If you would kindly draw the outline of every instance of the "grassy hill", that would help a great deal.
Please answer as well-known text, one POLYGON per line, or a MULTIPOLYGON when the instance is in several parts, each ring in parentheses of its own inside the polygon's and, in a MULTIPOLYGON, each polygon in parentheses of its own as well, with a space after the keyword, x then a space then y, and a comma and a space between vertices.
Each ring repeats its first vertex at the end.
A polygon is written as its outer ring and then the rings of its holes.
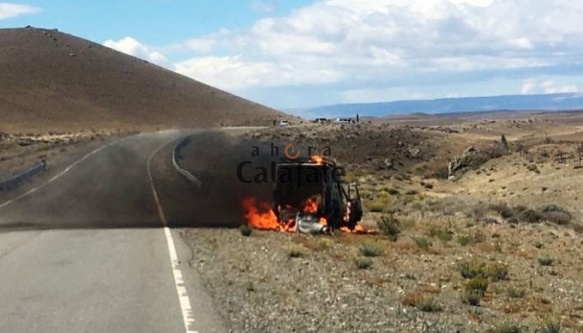
POLYGON ((205 127, 225 125, 268 124, 274 119, 287 118, 285 114, 230 94, 134 57, 129 56, 96 43, 54 30, 27 27, 20 29, 0 29, 0 120, 0 131, 11 132, 53 132, 97 129, 148 130, 182 127, 205 127))

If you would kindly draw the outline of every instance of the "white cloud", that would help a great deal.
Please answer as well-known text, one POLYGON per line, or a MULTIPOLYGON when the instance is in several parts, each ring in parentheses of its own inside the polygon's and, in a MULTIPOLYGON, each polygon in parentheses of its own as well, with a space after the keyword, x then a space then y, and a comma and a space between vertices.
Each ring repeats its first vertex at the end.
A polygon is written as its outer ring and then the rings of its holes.
MULTIPOLYGON (((378 81, 381 74, 387 77, 409 70, 411 74, 420 76, 427 72, 445 73, 449 72, 498 71, 559 66, 577 58, 579 45, 583 45, 583 26, 579 18, 583 13, 583 4, 562 0, 551 3, 541 0, 402 0, 396 1, 374 0, 323 0, 299 9, 286 17, 273 17, 261 19, 247 30, 202 38, 187 42, 194 49, 208 51, 220 45, 229 45, 229 54, 237 54, 237 60, 231 57, 221 58, 220 63, 228 59, 231 66, 210 67, 220 69, 217 75, 228 75, 233 80, 240 80, 241 84, 228 83, 240 87, 248 83, 250 87, 295 84, 299 82, 318 84, 349 78, 378 81), (278 78, 290 76, 290 72, 302 72, 313 80, 296 80, 265 79, 271 75, 278 78), (321 80, 319 76, 310 74, 322 70, 332 74, 321 80), (563 52, 563 56, 557 58, 551 54, 563 52), (285 71, 289 66, 294 71, 285 71)), ((204 69, 205 77, 213 77, 212 69, 204 69)), ((186 71, 195 74, 204 72, 199 69, 186 71)), ((194 58, 196 64, 201 58, 194 58)))
POLYGON ((135 39, 131 37, 126 37, 118 41, 109 40, 104 43, 104 47, 105 46, 113 49, 148 61, 161 66, 165 66, 168 65, 168 61, 166 57, 161 53, 152 49, 152 48, 143 44, 135 39))
POLYGON ((22 15, 33 14, 40 12, 42 10, 39 8, 27 5, 0 2, 0 20, 17 17, 22 15))
POLYGON ((563 85, 557 84, 552 80, 533 79, 529 79, 524 81, 522 86, 521 93, 524 94, 532 94, 545 93, 549 94, 558 93, 572 93, 579 92, 578 86, 571 84, 563 85))
POLYGON ((243 60, 241 56, 230 56, 224 57, 209 56, 205 57, 199 57, 176 63, 173 69, 179 73, 205 83, 225 90, 236 91, 244 90, 250 87, 258 86, 269 87, 300 85, 305 84, 323 84, 335 82, 338 80, 339 73, 324 69, 311 72, 306 72, 301 68, 283 64, 277 64, 269 62, 250 62, 243 60))
POLYGON ((259 13, 269 13, 274 11, 275 7, 274 3, 265 1, 253 1, 251 5, 252 10, 259 13))
POLYGON ((480 7, 487 7, 493 4, 494 0, 449 0, 453 3, 457 5, 466 5, 480 7))
POLYGON ((216 46, 217 46, 218 42, 216 39, 212 38, 196 38, 188 40, 184 43, 187 49, 188 49, 195 52, 208 53, 213 51, 216 46))
MULTIPOLYGON (((224 89, 240 91, 262 88, 308 85, 335 85, 339 87, 334 93, 348 100, 360 98, 369 100, 384 96, 387 91, 403 90, 403 96, 431 95, 439 86, 448 85, 448 91, 455 91, 461 95, 467 95, 467 84, 498 78, 508 84, 504 89, 515 89, 526 76, 534 78, 543 77, 552 78, 553 84, 542 83, 551 79, 523 82, 522 89, 523 93, 571 91, 579 89, 576 85, 555 83, 563 80, 555 78, 565 74, 578 75, 577 68, 583 68, 583 19, 583 2, 567 0, 360 0, 320 0, 298 9, 283 17, 264 17, 245 29, 237 31, 222 31, 184 41, 173 51, 190 52, 189 59, 183 59, 168 66, 183 74, 224 89)), ((120 40, 115 46, 131 54, 164 59, 163 55, 152 48, 131 40, 123 45, 120 40)), ((272 1, 256 1, 256 10, 272 1)), ((166 56, 171 59, 170 49, 166 56)))

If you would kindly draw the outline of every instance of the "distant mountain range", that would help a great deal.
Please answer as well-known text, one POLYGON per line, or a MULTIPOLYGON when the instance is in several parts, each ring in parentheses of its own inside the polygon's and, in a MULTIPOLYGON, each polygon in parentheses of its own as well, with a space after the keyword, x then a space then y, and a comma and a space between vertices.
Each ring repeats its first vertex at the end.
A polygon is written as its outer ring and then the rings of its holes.
POLYGON ((418 113, 431 114, 438 114, 479 111, 520 110, 567 110, 583 108, 583 94, 577 93, 561 93, 557 94, 523 95, 513 95, 481 97, 446 98, 430 100, 408 100, 387 102, 344 104, 298 109, 288 111, 307 119, 322 117, 330 118, 343 117, 355 117, 357 113, 362 117, 380 117, 418 113))

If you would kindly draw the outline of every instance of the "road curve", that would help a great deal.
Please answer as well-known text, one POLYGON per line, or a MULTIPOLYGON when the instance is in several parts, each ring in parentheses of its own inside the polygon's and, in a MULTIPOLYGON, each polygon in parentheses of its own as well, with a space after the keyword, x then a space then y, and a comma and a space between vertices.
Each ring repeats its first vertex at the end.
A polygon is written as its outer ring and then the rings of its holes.
MULTIPOLYGON (((177 294, 176 272, 180 273, 181 266, 170 264, 171 249, 163 225, 153 194, 147 167, 149 158, 161 146, 172 143, 189 132, 169 131, 128 137, 105 147, 59 173, 49 183, 41 184, 29 194, 5 205, 0 201, 0 319, 0 332, 225 332, 220 319, 215 313, 203 288, 198 284, 188 284, 187 296, 192 303, 192 317, 185 324, 183 300, 177 294)), ((190 254, 178 243, 176 263, 187 262, 190 254)), ((160 172, 153 171, 153 183, 164 183, 160 172)), ((194 273, 189 271, 190 280, 194 273)))

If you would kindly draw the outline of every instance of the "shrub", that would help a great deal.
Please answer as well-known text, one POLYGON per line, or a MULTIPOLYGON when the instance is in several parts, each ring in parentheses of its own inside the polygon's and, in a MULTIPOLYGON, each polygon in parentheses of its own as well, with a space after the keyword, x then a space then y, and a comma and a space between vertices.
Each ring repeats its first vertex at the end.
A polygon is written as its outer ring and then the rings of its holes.
POLYGON ((253 230, 251 227, 245 224, 240 227, 240 231, 241 235, 245 237, 249 237, 252 234, 253 230))
POLYGON ((436 227, 434 226, 430 228, 429 232, 429 236, 432 237, 436 237, 442 241, 442 242, 446 243, 452 240, 453 238, 454 232, 448 229, 436 227))
POLYGON ((461 263, 458 268, 462 277, 466 279, 474 279, 478 278, 489 279, 494 282, 507 279, 509 271, 508 265, 501 263, 486 264, 481 262, 474 261, 470 262, 461 263))
POLYGON ((461 298, 463 303, 468 304, 474 306, 479 306, 481 299, 484 296, 480 293, 475 291, 470 291, 464 290, 462 293, 461 298))
POLYGON ((518 220, 529 223, 538 223, 542 221, 544 217, 543 216, 540 212, 530 209, 528 209, 521 212, 517 215, 518 220))
POLYGON ((380 231, 383 234, 393 241, 396 241, 401 233, 400 228, 399 229, 400 224, 399 220, 392 215, 384 215, 381 219, 377 224, 380 231))
POLYGON ((372 259, 359 257, 354 260, 355 264, 358 269, 368 269, 372 268, 373 264, 373 261, 371 260, 372 259))
POLYGON ((560 225, 567 225, 571 222, 571 218, 572 218, 570 214, 563 212, 549 212, 547 213, 543 213, 544 219, 547 221, 560 225))
POLYGON ((400 194, 399 190, 393 188, 389 188, 387 192, 391 195, 396 196, 394 195, 398 195, 400 194))
POLYGON ((513 217, 515 213, 514 212, 512 208, 510 207, 505 203, 496 203, 498 204, 494 204, 490 205, 490 209, 495 212, 499 214, 502 218, 507 219, 513 217))
POLYGON ((552 256, 548 255, 542 255, 544 256, 540 256, 538 259, 539 264, 543 266, 552 266, 554 263, 554 259, 552 256))
POLYGON ((417 304, 422 300, 424 296, 419 292, 415 292, 411 293, 406 293, 401 300, 401 304, 407 306, 413 307, 417 304))
POLYGON ((287 249, 287 253, 290 258, 297 258, 301 257, 305 255, 305 251, 304 248, 298 245, 292 245, 287 249))
POLYGON ((487 237, 484 233, 478 230, 478 231, 475 232, 473 236, 473 242, 476 243, 481 243, 485 241, 487 237))
POLYGON ((458 235, 457 237, 457 241, 461 246, 465 246, 471 243, 471 238, 469 235, 465 234, 463 235, 458 235))
POLYGON ((518 224, 519 220, 514 216, 512 217, 511 217, 508 219, 507 220, 508 223, 513 224, 518 224))
POLYGON ((448 167, 441 167, 434 172, 434 177, 438 179, 448 179, 449 175, 449 172, 448 167))
POLYGON ((485 266, 483 263, 475 262, 466 262, 459 265, 459 270, 462 277, 466 279, 471 279, 484 276, 484 270, 485 266))
POLYGON ((481 221, 486 215, 488 211, 488 207, 482 204, 480 204, 473 207, 472 212, 472 214, 476 221, 481 221))
POLYGON ((376 257, 382 255, 382 251, 380 247, 373 243, 367 242, 361 245, 359 251, 360 249, 361 254, 366 257, 376 257))
POLYGON ((377 199, 372 201, 371 201, 367 204, 367 208, 372 212, 383 212, 388 208, 388 204, 385 200, 377 199))
POLYGON ((557 315, 550 315, 542 321, 541 325, 540 332, 545 333, 559 333, 561 330, 562 325, 561 322, 561 318, 557 315))
POLYGON ((419 310, 425 312, 438 312, 442 310, 442 308, 434 297, 422 297, 415 305, 415 307, 419 310))
POLYGON ((412 238, 418 247, 423 250, 427 250, 433 246, 433 244, 430 240, 423 238, 418 238, 412 237, 412 238))
POLYGON ((466 234, 458 235, 457 237, 457 241, 461 246, 471 245, 483 242, 486 240, 486 236, 483 232, 478 231, 473 234, 466 234))
POLYGON ((508 322, 504 322, 487 331, 489 333, 521 333, 522 329, 517 325, 513 323, 508 322))
POLYGON ((542 207, 538 210, 542 213, 544 219, 550 222, 555 223, 561 225, 566 225, 570 223, 572 216, 570 212, 565 209, 553 204, 542 207))
POLYGON ((485 272, 486 276, 490 279, 495 282, 507 279, 509 271, 508 265, 507 264, 497 263, 493 263, 495 264, 486 265, 485 272))
POLYGON ((522 298, 526 295, 526 291, 524 289, 516 288, 512 288, 512 287, 507 289, 507 293, 510 298, 522 298))
POLYGON ((464 291, 470 293, 474 292, 479 294, 481 298, 482 297, 484 296, 487 290, 489 283, 487 279, 482 277, 477 277, 466 281, 464 285, 464 291))

